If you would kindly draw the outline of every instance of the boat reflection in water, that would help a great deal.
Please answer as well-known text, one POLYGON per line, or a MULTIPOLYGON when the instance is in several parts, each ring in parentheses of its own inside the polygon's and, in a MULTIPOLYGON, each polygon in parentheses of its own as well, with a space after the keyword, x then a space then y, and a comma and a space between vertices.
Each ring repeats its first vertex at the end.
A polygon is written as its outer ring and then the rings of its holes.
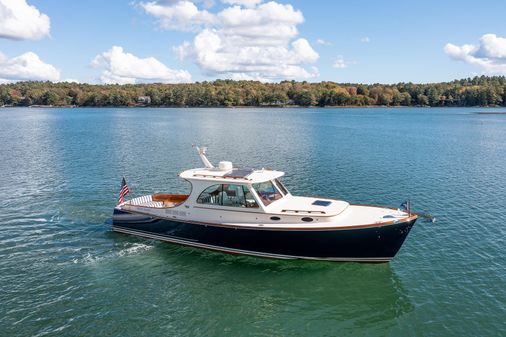
MULTIPOLYGON (((354 335, 351 331, 361 331, 359 335, 370 336, 384 335, 386 331, 399 330, 399 335, 409 335, 411 327, 402 326, 400 318, 413 312, 414 307, 402 282, 390 264, 338 264, 325 262, 294 261, 289 263, 285 261, 237 257, 194 249, 183 249, 166 245, 156 245, 156 258, 149 261, 151 265, 170 271, 170 281, 165 285, 149 285, 145 291, 157 292, 161 302, 172 303, 175 289, 182 298, 203 298, 198 310, 192 310, 193 320, 203 323, 210 336, 227 330, 229 335, 240 335, 244 328, 239 322, 247 323, 250 334, 279 335, 279 331, 288 336, 339 336, 354 335), (228 319, 207 323, 219 306, 220 315, 228 319), (304 312, 304 318, 296 313, 304 312)), ((184 329, 184 323, 176 323, 175 330, 184 329)))
POLYGON ((285 259, 297 259, 370 262, 388 262, 394 257, 401 247, 417 218, 416 214, 386 207, 367 205, 353 205, 341 200, 321 198, 293 196, 279 180, 285 173, 276 170, 234 168, 231 162, 223 161, 216 168, 208 161, 204 149, 197 148, 205 167, 187 170, 178 175, 191 183, 192 190, 190 195, 164 194, 147 195, 120 203, 113 211, 113 231, 196 247, 236 254, 285 259))

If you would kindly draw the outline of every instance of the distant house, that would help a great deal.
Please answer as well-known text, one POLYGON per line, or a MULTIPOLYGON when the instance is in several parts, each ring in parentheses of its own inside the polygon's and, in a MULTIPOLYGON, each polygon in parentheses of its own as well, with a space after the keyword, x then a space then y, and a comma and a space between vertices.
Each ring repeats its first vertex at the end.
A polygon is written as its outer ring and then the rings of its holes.
POLYGON ((286 101, 276 100, 277 101, 266 102, 262 102, 259 104, 260 106, 271 107, 277 107, 284 106, 288 103, 286 101))
POLYGON ((145 105, 149 105, 151 102, 151 97, 149 96, 139 96, 137 99, 137 103, 140 104, 145 105))

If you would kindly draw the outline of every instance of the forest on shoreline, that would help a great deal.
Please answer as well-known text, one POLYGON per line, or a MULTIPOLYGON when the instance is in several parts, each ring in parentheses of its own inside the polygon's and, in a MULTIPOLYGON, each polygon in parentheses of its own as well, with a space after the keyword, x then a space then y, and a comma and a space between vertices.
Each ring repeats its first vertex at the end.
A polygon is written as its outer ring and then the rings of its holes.
POLYGON ((0 106, 65 106, 90 107, 135 106, 170 107, 244 107, 320 106, 423 106, 446 107, 481 106, 506 106, 506 76, 475 76, 477 77, 439 83, 416 84, 412 83, 384 84, 361 84, 326 82, 309 83, 311 82, 284 81, 277 83, 265 83, 254 81, 219 80, 184 84, 171 84, 153 83, 147 84, 101 85, 67 82, 54 83, 50 82, 20 82, 0 84, 0 106))

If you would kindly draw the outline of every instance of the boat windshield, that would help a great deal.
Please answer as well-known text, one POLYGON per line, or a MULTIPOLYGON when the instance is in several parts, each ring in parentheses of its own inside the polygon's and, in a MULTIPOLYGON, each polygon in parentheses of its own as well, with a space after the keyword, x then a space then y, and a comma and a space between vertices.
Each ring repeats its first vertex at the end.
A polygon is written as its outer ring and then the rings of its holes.
POLYGON ((283 196, 280 191, 276 188, 275 183, 274 185, 272 181, 265 181, 267 182, 256 183, 252 184, 253 187, 264 205, 267 206, 273 202, 282 198, 283 196))

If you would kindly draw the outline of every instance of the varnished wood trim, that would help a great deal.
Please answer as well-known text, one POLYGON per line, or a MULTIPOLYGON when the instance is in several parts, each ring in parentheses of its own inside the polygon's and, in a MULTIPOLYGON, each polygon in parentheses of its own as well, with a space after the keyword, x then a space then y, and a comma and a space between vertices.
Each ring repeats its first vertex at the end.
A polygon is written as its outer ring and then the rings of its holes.
POLYGON ((165 201, 170 202, 181 203, 187 200, 189 196, 190 195, 184 194, 162 194, 158 193, 160 194, 153 194, 152 197, 152 201, 156 201, 165 202, 165 201))

